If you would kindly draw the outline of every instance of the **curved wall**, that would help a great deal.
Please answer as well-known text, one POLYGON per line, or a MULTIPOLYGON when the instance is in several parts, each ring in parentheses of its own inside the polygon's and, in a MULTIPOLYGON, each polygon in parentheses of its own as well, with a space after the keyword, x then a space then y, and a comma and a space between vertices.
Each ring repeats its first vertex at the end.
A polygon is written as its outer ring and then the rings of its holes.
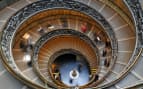
MULTIPOLYGON (((129 70, 129 74, 119 82, 108 88, 111 89, 121 89, 127 87, 129 87, 134 84, 135 81, 137 83, 134 85, 141 84, 143 80, 143 71, 142 66, 143 60, 142 55, 139 59, 139 61, 137 62, 135 67, 130 71, 129 70)), ((28 87, 16 79, 3 67, 2 62, 0 62, 0 83, 1 89, 29 89, 28 87)), ((10 6, 5 8, 0 11, 0 29, 2 29, 3 28, 5 24, 8 19, 13 14, 21 8, 37 0, 21 0, 17 2, 10 6)), ((119 61, 117 64, 118 64, 117 68, 114 69, 117 70, 123 67, 120 66, 123 65, 127 65, 124 63, 119 61)), ((81 0, 79 1, 83 3, 87 2, 89 5, 90 7, 90 3, 95 1, 96 2, 95 0, 81 0)), ((112 76, 115 76, 115 74, 118 74, 114 71, 110 71, 113 73, 112 76)), ((107 20, 111 20, 114 19, 114 16, 107 20)), ((119 23, 114 23, 113 27, 114 25, 116 28, 116 24, 117 24, 119 23)), ((110 82, 110 80, 106 80, 108 81, 104 81, 106 82, 110 82)), ((101 9, 105 7, 104 4, 102 8, 99 9, 101 9)), ((115 33, 118 35, 119 35, 120 38, 120 34, 115 33)), ((110 76, 108 79, 112 79, 110 76)), ((121 39, 120 41, 124 40, 125 39, 121 39)), ((105 14, 102 12, 101 12, 101 13, 105 14)), ((126 49, 126 48, 127 47, 123 48, 126 49)), ((121 52, 123 52, 122 49, 121 52)), ((116 13, 115 16, 116 18, 116 13)), ((124 36, 127 34, 123 35, 124 36)), ((124 55, 119 55, 122 56, 124 55)), ((132 39, 131 37, 130 39, 132 39)), ((121 42, 120 44, 122 44, 121 42)), ((112 22, 111 23, 112 25, 112 22)))

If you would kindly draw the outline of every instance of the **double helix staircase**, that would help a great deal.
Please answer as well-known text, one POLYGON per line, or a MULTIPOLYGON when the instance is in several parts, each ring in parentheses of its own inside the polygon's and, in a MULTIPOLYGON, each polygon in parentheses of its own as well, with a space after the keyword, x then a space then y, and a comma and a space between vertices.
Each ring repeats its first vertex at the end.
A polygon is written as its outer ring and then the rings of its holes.
MULTIPOLYGON (((113 68, 110 69, 104 66, 100 66, 101 71, 98 72, 100 73, 99 77, 101 78, 108 72, 105 70, 109 70, 109 74, 105 77, 104 78, 103 82, 96 87, 94 88, 99 88, 99 87, 103 88, 107 87, 110 89, 122 89, 134 87, 134 86, 143 84, 143 71, 142 67, 143 61, 142 45, 141 41, 142 33, 141 20, 142 18, 141 14, 138 15, 138 13, 141 13, 141 9, 137 0, 131 0, 133 1, 127 0, 123 0, 123 1, 126 5, 132 17, 129 16, 119 8, 114 3, 103 1, 105 0, 74 0, 76 1, 84 4, 94 9, 100 13, 110 25, 112 28, 116 38, 117 42, 117 51, 115 63, 114 62, 113 68), (136 6, 133 6, 133 2, 131 1, 135 2, 136 6)), ((48 46, 45 46, 40 50, 39 55, 39 62, 40 70, 44 75, 45 77, 50 79, 47 70, 48 63, 47 59, 55 52, 59 49, 67 47, 67 48, 71 47, 81 51, 82 52, 87 52, 84 54, 88 54, 89 58, 89 59, 94 57, 94 53, 93 55, 92 52, 85 50, 88 49, 86 45, 79 40, 70 38, 69 39, 61 38, 57 38, 62 40, 63 42, 58 43, 58 40, 54 40, 51 44, 49 42, 48 46), (58 46, 53 45, 53 43, 57 44, 58 46), (84 48, 86 49, 81 49, 84 48)), ((80 28, 82 21, 79 17, 73 19, 73 18, 66 19, 67 24, 63 24, 63 20, 59 19, 47 21, 46 19, 41 20, 41 22, 37 23, 33 23, 34 26, 30 30, 26 32, 24 32, 30 34, 31 38, 32 45, 35 45, 36 41, 38 41, 42 35, 38 33, 38 29, 45 28, 47 33, 48 32, 52 31, 56 29, 62 29, 64 28, 73 29, 76 31, 83 33, 80 29, 81 27, 80 28), (52 24, 51 28, 46 27, 47 25, 48 24, 52 24), (40 26, 37 24, 41 24, 40 26), (54 26, 54 29, 53 28, 52 26, 54 26)), ((41 86, 45 86, 49 89, 50 87, 51 86, 46 86, 44 82, 35 74, 32 64, 27 63, 24 59, 27 55, 31 55, 29 56, 32 57, 31 53, 33 49, 30 49, 29 54, 27 54, 21 50, 20 46, 19 45, 21 41, 24 38, 20 37, 15 39, 17 39, 17 40, 12 49, 12 51, 15 63, 21 72, 22 75, 26 78, 32 82, 37 84, 41 86)), ((31 89, 26 85, 13 77, 7 70, 4 66, 2 60, 0 60, 0 84, 2 87, 2 89, 31 89)), ((11 16, 22 8, 34 2, 36 2, 36 0, 20 0, 11 5, 4 8, 0 11, 0 28, 1 32, 4 28, 4 27, 8 20, 11 16)), ((90 31, 85 33, 84 34, 90 38, 92 41, 93 37, 91 34, 92 34, 97 27, 96 28, 94 24, 90 23, 90 31)), ((99 55, 101 61, 107 58, 108 58, 108 56, 104 57, 101 56, 103 55, 99 55)), ((99 34, 97 35, 102 35, 103 31, 97 30, 95 32, 99 34)), ((99 51, 103 51, 103 48, 99 46, 99 51)), ((110 51, 109 49, 109 53, 111 53, 110 51)), ((141 87, 142 89, 142 86, 138 86, 141 87)), ((54 15, 53 18, 55 18, 54 15)))

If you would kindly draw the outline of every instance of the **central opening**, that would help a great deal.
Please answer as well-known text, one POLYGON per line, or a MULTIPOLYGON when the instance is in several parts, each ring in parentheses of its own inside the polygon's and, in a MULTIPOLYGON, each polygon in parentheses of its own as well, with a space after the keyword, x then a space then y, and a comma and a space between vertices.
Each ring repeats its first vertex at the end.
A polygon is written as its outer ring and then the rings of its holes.
POLYGON ((81 55, 76 53, 68 52, 70 53, 65 53, 56 57, 56 58, 52 64, 52 73, 54 76, 55 80, 56 80, 63 83, 68 86, 82 86, 86 84, 90 81, 90 73, 91 75, 90 71, 89 64, 84 56, 81 55))

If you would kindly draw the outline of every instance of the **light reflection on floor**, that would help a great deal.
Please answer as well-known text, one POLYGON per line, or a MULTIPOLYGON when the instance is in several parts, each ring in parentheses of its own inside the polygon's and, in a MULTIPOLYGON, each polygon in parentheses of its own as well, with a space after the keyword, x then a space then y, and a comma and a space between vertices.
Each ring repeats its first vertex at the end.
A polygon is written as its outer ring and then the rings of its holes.
POLYGON ((60 61, 57 61, 59 66, 59 70, 61 77, 61 81, 65 84, 69 86, 81 86, 87 84, 89 81, 89 75, 90 75, 88 66, 86 62, 81 59, 78 58, 78 62, 76 58, 77 58, 75 55, 68 54, 64 55, 62 58, 61 56, 58 60, 60 61), (72 79, 70 76, 70 72, 73 70, 77 70, 79 74, 79 77, 75 79, 72 79), (80 69, 79 67, 80 64, 80 69))

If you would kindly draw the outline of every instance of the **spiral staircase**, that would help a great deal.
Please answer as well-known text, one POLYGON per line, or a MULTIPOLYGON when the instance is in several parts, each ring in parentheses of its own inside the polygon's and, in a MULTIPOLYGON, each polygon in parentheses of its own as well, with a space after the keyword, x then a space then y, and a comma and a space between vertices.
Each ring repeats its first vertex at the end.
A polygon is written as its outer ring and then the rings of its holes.
MULTIPOLYGON (((142 67, 143 61, 143 55, 142 50, 143 44, 143 30, 142 8, 141 6, 143 2, 138 0, 17 0, 9 0, 14 2, 8 2, 8 0, 2 0, 0 3, 6 2, 11 4, 2 4, 5 6, 1 6, 0 15, 0 21, 1 41, 0 46, 1 50, 0 71, 0 89, 105 89, 143 89, 143 71, 142 67), (89 76, 84 76, 89 78, 88 83, 74 86, 66 85, 55 70, 54 62, 58 56, 62 55, 67 53, 79 55, 85 58, 88 63, 87 67, 89 68, 89 76)), ((76 60, 79 60, 78 56, 76 60)))

